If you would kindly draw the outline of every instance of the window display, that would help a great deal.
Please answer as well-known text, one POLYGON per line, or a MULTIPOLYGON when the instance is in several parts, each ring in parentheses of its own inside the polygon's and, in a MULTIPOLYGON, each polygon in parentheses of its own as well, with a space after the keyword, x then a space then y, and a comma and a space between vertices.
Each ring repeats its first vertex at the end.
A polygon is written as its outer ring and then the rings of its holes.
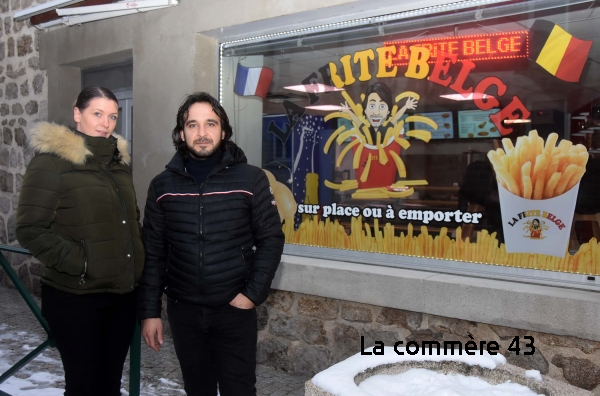
POLYGON ((568 10, 558 7, 538 14, 533 4, 527 13, 510 13, 513 2, 495 6, 505 15, 483 20, 473 19, 481 7, 451 12, 442 10, 429 17, 418 17, 396 25, 381 23, 377 34, 366 34, 359 26, 254 42, 222 45, 222 100, 237 110, 232 120, 237 135, 262 139, 249 155, 250 161, 268 171, 288 243, 353 251, 372 252, 439 259, 441 268, 446 260, 595 275, 600 274, 600 225, 589 216, 600 212, 600 205, 592 200, 600 183, 592 169, 600 166, 600 116, 600 62, 600 39, 588 31, 600 14, 597 4, 573 4, 568 10), (261 95, 248 96, 236 74, 247 80, 253 67, 261 95), (265 92, 263 76, 273 76, 265 92), (456 20, 463 14, 463 23, 443 23, 456 20))

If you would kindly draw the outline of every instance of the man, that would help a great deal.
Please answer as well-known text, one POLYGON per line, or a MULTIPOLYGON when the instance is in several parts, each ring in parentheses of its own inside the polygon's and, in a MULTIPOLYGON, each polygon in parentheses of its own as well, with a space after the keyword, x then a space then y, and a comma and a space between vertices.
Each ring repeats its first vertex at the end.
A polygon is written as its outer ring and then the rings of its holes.
POLYGON ((216 396, 218 385, 221 396, 256 395, 255 382, 257 327, 255 307, 265 301, 282 254, 284 239, 279 216, 267 177, 261 169, 247 164, 245 154, 231 141, 232 129, 223 107, 207 92, 189 95, 177 112, 177 123, 171 134, 177 152, 164 170, 150 184, 145 211, 143 235, 146 252, 145 266, 139 288, 139 315, 142 320, 142 335, 148 346, 158 351, 163 342, 161 315, 161 297, 164 290, 168 297, 167 312, 176 352, 182 369, 185 390, 188 396, 216 396))

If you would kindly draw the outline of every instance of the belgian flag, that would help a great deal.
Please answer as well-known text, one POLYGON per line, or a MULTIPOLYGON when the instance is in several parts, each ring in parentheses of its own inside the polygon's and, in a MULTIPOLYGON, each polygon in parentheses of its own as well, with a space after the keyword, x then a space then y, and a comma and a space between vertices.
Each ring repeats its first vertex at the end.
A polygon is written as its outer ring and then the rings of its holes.
POLYGON ((536 20, 530 30, 530 57, 543 68, 556 77, 569 82, 578 82, 592 45, 592 41, 581 40, 571 35, 559 26, 550 21, 540 20, 536 20))

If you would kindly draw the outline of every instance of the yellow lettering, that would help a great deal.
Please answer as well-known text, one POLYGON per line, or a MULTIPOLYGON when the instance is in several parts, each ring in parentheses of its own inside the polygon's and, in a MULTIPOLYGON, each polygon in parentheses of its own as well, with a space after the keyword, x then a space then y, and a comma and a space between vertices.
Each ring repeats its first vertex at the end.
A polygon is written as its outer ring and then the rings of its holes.
POLYGON ((392 77, 390 78, 396 77, 397 73, 397 66, 394 66, 390 69, 392 62, 393 57, 391 56, 396 54, 397 48, 396 46, 385 46, 376 48, 378 55, 378 71, 376 75, 377 78, 383 78, 392 77))
POLYGON ((359 81, 368 81, 371 79, 371 75, 369 72, 369 60, 375 60, 375 55, 373 49, 369 49, 362 51, 356 52, 354 55, 354 63, 360 65, 360 70, 359 81))
POLYGON ((407 70, 404 76, 408 78, 420 79, 424 79, 428 75, 429 71, 429 66, 427 62, 430 57, 430 52, 427 48, 411 46, 410 49, 410 58, 407 70))
POLYGON ((343 67, 345 78, 344 84, 349 85, 353 84, 356 80, 352 73, 351 60, 351 55, 346 55, 341 58, 340 59, 340 63, 341 61, 343 67))

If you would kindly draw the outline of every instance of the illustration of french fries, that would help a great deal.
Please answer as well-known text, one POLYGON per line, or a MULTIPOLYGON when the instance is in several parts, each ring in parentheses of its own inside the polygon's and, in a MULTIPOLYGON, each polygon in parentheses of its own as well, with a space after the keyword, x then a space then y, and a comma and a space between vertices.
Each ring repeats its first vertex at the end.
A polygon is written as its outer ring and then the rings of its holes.
POLYGON ((575 186, 581 179, 585 171, 589 155, 585 146, 580 144, 574 145, 569 140, 562 140, 557 147, 558 134, 552 132, 545 142, 538 134, 536 130, 531 130, 528 136, 519 136, 514 146, 509 138, 501 139, 504 149, 500 148, 488 152, 488 157, 493 166, 499 183, 511 193, 526 199, 540 200, 552 198, 563 194, 575 186))

